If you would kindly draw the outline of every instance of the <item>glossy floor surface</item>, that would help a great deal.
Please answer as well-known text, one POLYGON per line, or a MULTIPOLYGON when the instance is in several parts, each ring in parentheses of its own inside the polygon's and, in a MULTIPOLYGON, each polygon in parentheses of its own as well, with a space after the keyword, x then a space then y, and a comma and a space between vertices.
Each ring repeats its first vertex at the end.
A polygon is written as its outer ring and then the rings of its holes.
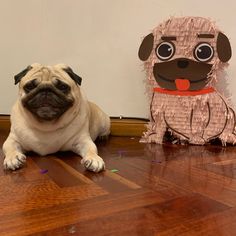
MULTIPOLYGON (((99 154, 105 159, 107 170, 101 173, 96 174, 84 170, 80 163, 80 158, 72 153, 59 153, 45 157, 39 157, 35 154, 30 154, 25 167, 17 171, 11 172, 4 172, 0 167, 0 236, 43 235, 97 235, 127 235, 131 236, 136 235, 144 236, 161 235, 179 236, 184 235, 211 235, 217 236, 226 235, 232 236, 236 235, 236 147, 207 146, 203 147, 165 144, 166 145, 147 145, 139 143, 139 138, 125 137, 111 137, 106 141, 97 143, 99 154)), ((6 134, 1 134, 0 139, 1 145, 5 138, 6 134)), ((2 165, 3 159, 2 152, 0 159, 2 165)))

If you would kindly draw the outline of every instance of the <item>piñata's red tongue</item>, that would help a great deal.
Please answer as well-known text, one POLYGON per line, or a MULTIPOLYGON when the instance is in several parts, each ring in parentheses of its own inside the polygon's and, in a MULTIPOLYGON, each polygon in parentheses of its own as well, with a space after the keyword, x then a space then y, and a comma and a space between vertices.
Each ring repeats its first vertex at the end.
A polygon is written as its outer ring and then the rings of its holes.
POLYGON ((179 90, 184 91, 189 89, 190 85, 190 81, 186 79, 180 78, 176 78, 178 79, 175 79, 176 88, 179 90))

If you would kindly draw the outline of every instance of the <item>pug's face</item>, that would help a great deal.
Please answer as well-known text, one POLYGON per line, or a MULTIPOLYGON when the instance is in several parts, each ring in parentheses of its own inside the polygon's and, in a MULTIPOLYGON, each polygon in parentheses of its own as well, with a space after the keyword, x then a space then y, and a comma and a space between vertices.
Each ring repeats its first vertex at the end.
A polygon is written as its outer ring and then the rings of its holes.
POLYGON ((64 65, 48 66, 46 67, 38 64, 34 64, 15 76, 15 83, 20 82, 20 101, 24 109, 27 109, 37 120, 42 121, 53 121, 58 119, 67 111, 74 105, 75 101, 74 91, 78 86, 81 82, 81 78, 77 75, 68 67, 64 65))

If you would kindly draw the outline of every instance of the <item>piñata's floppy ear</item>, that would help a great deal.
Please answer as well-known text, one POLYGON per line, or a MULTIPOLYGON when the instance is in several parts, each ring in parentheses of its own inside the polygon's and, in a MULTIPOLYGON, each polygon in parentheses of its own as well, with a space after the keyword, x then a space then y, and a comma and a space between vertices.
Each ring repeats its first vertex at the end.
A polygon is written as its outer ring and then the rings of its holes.
POLYGON ((231 46, 229 40, 226 35, 225 35, 222 33, 220 31, 217 37, 217 43, 216 48, 217 46, 217 51, 220 61, 225 62, 229 61, 230 57, 231 59, 232 53, 231 46))
POLYGON ((79 75, 75 74, 71 68, 69 67, 63 69, 71 78, 73 80, 79 85, 81 85, 82 79, 79 75))
POLYGON ((32 66, 29 66, 22 71, 16 75, 14 76, 15 84, 15 85, 19 83, 24 76, 28 73, 28 71, 32 69, 32 66))
POLYGON ((142 42, 139 48, 138 55, 140 59, 140 60, 145 61, 148 59, 152 51, 154 42, 154 35, 151 33, 146 36, 145 37, 142 42))

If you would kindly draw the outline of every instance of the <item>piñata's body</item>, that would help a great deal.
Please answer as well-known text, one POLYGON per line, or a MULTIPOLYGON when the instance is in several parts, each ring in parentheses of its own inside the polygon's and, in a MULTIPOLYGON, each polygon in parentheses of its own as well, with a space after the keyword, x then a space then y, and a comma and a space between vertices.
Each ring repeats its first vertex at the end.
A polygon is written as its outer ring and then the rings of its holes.
POLYGON ((151 143, 151 142, 158 143, 162 143, 166 130, 170 131, 173 135, 181 140, 188 141, 189 143, 202 145, 217 137, 221 139, 223 144, 230 143, 234 143, 236 140, 234 133, 235 129, 235 118, 234 111, 228 107, 222 97, 215 91, 209 89, 209 92, 199 95, 181 95, 169 94, 157 91, 155 91, 151 105, 151 120, 148 126, 148 130, 140 141, 151 143))

